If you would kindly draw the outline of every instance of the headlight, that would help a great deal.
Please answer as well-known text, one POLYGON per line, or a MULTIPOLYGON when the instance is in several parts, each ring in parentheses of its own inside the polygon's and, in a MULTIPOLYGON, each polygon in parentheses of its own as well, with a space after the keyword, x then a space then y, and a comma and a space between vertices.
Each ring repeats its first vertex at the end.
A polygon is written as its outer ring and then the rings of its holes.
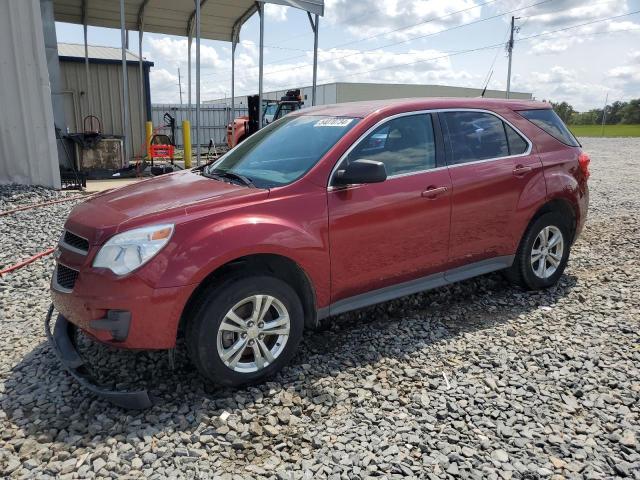
POLYGON ((93 267, 100 267, 109 269, 118 275, 124 275, 136 269, 154 257, 169 241, 174 230, 174 224, 165 224, 135 229, 115 235, 104 244, 94 259, 93 267))

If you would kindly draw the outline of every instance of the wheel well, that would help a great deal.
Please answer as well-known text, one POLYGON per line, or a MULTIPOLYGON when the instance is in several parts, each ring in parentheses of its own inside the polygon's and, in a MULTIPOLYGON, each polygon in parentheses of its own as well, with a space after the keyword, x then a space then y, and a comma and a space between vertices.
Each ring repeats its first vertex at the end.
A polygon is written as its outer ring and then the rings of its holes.
POLYGON ((561 199, 555 199, 546 203, 538 210, 529 223, 530 225, 541 216, 547 213, 554 212, 560 213, 568 219, 568 224, 570 231, 570 243, 573 243, 576 229, 576 214, 574 208, 567 200, 561 199))
POLYGON ((290 285, 298 295, 301 301, 305 317, 305 328, 314 328, 317 323, 317 315, 315 293, 310 280, 302 268, 294 261, 284 256, 272 254, 257 254, 238 258, 219 267, 208 275, 200 284, 192 294, 187 303, 180 318, 179 331, 183 330, 185 323, 203 299, 207 290, 224 281, 230 274, 240 272, 247 275, 265 273, 274 276, 290 285))

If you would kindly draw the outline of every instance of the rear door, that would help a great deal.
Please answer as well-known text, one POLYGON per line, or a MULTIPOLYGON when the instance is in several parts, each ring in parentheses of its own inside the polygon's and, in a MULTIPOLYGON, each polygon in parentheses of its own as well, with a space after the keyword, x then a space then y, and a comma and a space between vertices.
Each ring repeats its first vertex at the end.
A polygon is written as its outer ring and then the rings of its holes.
POLYGON ((448 255, 451 184, 446 166, 438 163, 434 120, 431 114, 422 113, 398 116, 380 124, 354 145, 338 166, 337 171, 349 162, 362 158, 384 162, 388 177, 385 182, 342 187, 329 187, 328 196, 332 302, 359 294, 424 276, 444 269, 448 255))
POLYGON ((521 232, 516 231, 514 220, 523 191, 532 175, 542 174, 542 166, 536 155, 530 155, 531 149, 530 142, 510 124, 491 112, 471 110, 439 112, 446 147, 448 168, 452 183, 452 208, 449 259, 453 268, 490 258, 511 255, 515 253, 521 232))

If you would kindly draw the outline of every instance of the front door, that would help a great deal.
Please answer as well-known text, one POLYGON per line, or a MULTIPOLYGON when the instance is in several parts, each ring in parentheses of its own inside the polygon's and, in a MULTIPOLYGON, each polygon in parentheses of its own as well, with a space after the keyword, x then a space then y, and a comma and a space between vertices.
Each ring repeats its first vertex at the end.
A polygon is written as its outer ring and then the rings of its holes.
POLYGON ((513 254, 519 239, 514 238, 513 221, 524 184, 517 177, 532 174, 541 170, 542 166, 535 155, 530 155, 530 144, 507 123, 490 112, 463 110, 439 113, 447 152, 447 161, 452 183, 452 198, 450 253, 451 266, 456 267, 483 260, 513 254))
POLYGON ((432 116, 428 114, 411 114, 393 118, 377 127, 356 144, 338 167, 355 160, 366 159, 384 162, 388 179, 382 183, 354 185, 343 187, 329 187, 328 197, 332 303, 356 295, 417 278, 443 270, 447 261, 448 251, 451 184, 447 168, 438 168, 432 116))

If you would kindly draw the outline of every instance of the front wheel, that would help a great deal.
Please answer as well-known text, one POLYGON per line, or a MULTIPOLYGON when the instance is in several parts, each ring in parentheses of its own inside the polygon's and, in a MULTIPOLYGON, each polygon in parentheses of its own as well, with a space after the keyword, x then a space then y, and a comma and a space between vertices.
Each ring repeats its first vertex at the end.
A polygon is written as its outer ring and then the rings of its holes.
POLYGON ((295 291, 286 283, 276 278, 267 276, 245 277, 232 279, 211 289, 187 325, 186 340, 190 357, 200 372, 214 383, 229 386, 237 386, 264 381, 278 372, 293 356, 302 336, 304 321, 302 305, 295 291))
POLYGON ((570 246, 569 228, 564 217, 558 213, 553 212, 542 215, 529 226, 522 240, 512 266, 506 272, 507 278, 524 287, 533 290, 546 288, 556 284, 564 271, 568 261, 570 246))

